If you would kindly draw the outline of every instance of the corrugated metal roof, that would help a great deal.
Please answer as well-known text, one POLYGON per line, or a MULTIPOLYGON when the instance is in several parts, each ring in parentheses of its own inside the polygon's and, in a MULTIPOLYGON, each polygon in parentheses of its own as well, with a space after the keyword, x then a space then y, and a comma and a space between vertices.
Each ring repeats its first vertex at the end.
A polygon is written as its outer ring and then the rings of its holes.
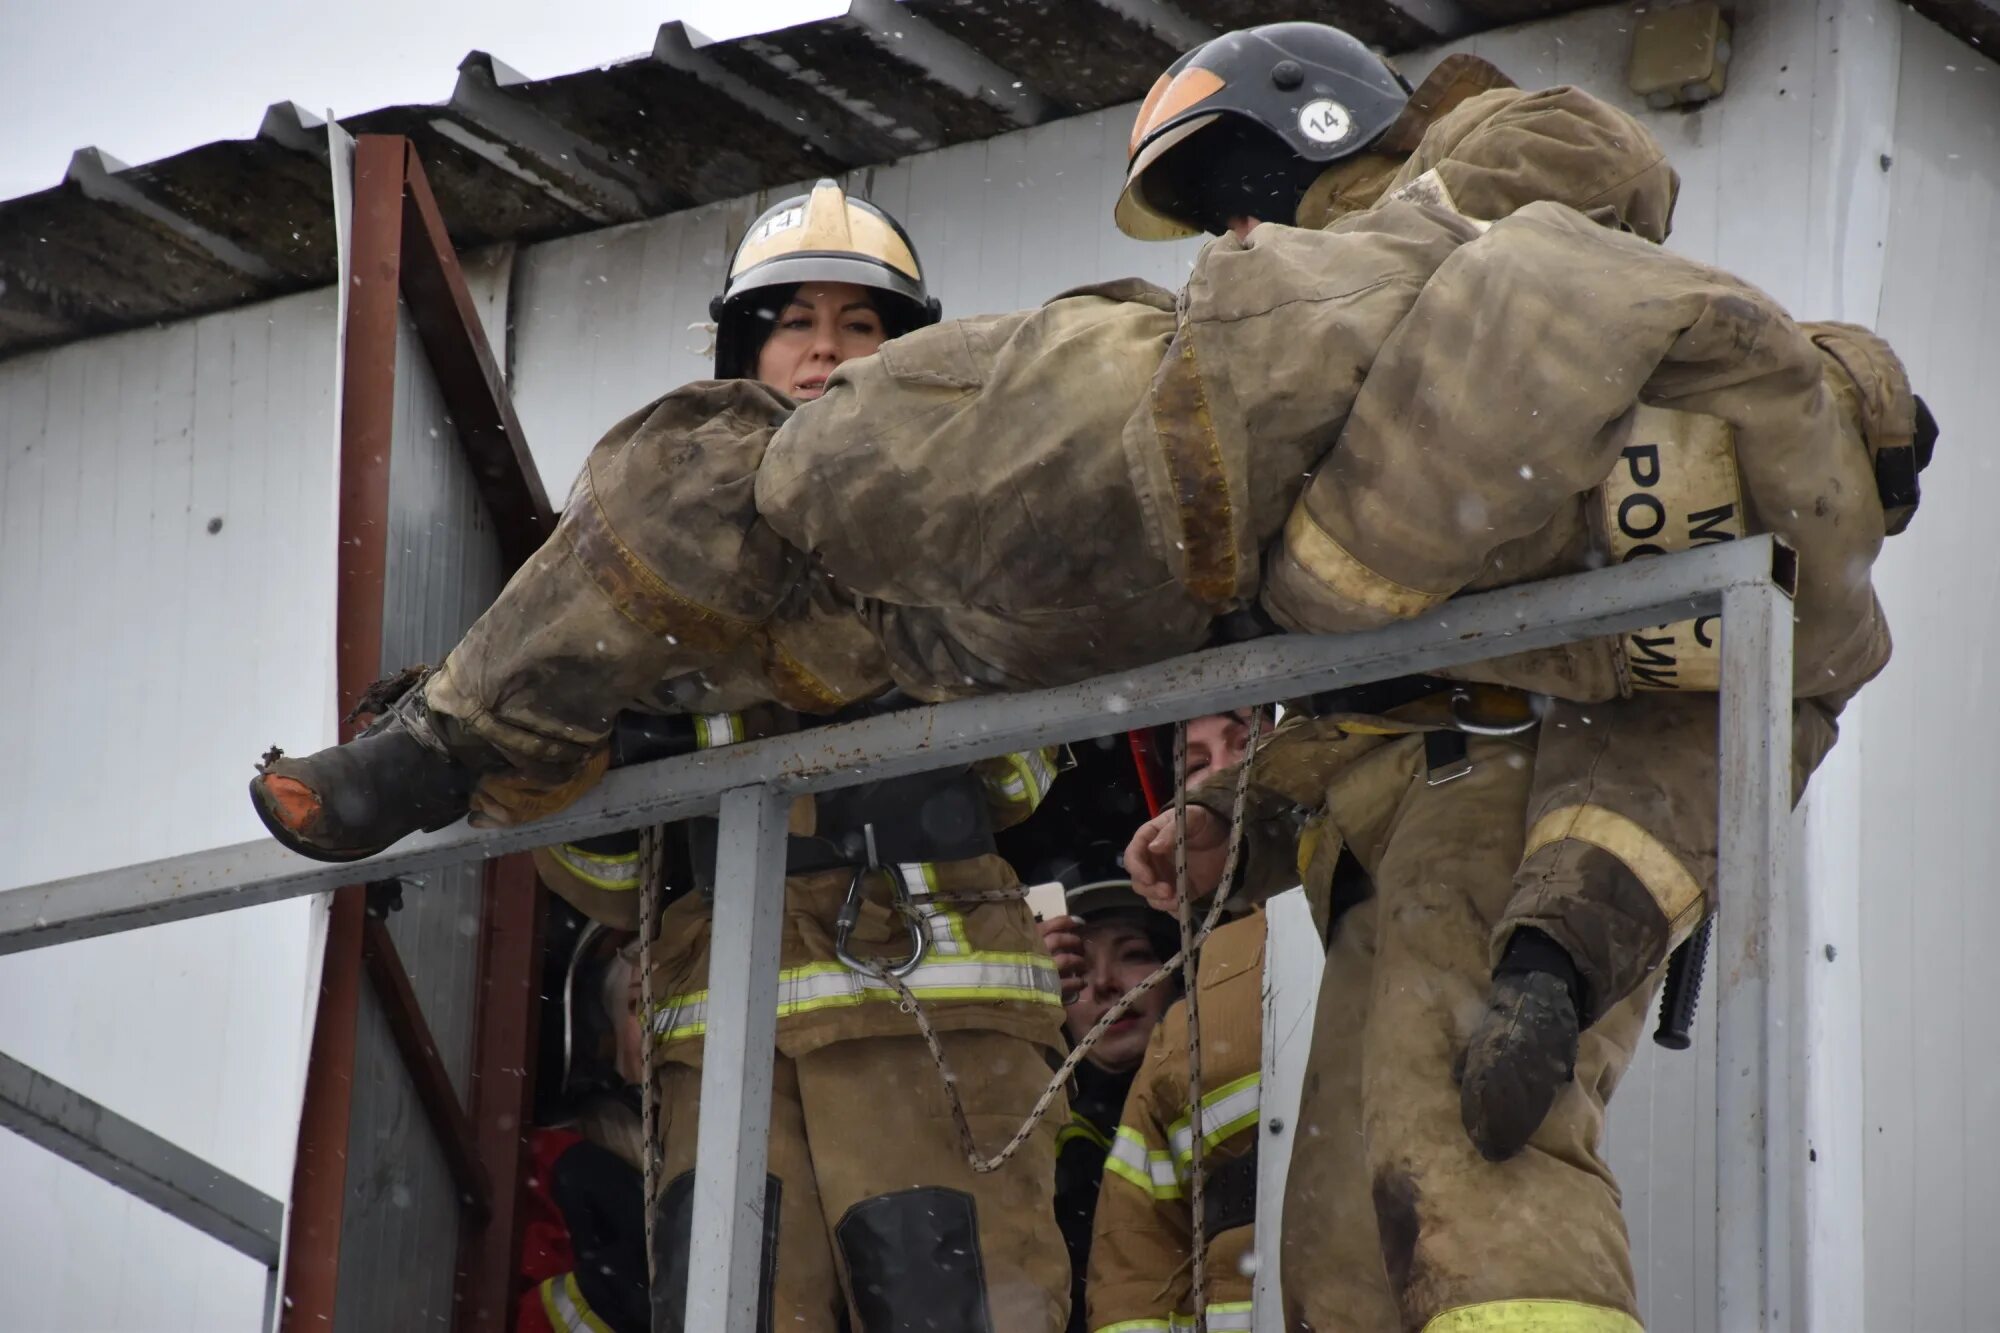
MULTIPOLYGON (((1137 99, 1178 52, 1224 28, 1294 17, 1335 23, 1392 52, 1508 22, 1589 6, 1586 0, 879 0, 853 0, 845 14, 751 37, 713 43, 676 22, 663 26, 650 56, 560 77, 529 81, 481 51, 467 55, 446 103, 388 107, 342 120, 348 133, 403 133, 415 142, 455 242, 463 249, 504 240, 532 241, 657 215, 1137 99)), ((332 281, 334 254, 324 125, 292 103, 272 107, 254 138, 214 143, 133 168, 91 149, 78 151, 62 184, 0 205, 0 354, 201 313, 332 281)), ((1919 10, 1985 9, 1961 0, 1934 0, 1919 10)))

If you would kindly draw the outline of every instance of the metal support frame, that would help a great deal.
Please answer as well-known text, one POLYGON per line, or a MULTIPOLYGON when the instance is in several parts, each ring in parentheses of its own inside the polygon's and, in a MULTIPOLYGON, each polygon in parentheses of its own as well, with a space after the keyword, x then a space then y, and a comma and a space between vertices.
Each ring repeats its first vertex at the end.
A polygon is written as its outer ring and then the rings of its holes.
POLYGON ((1791 552, 1763 536, 1454 600, 1424 616, 1365 634, 1280 637, 1238 644, 1056 689, 919 708, 617 771, 565 813, 521 828, 477 831, 462 825, 411 840, 359 866, 319 866, 264 841, 0 893, 0 953, 267 902, 351 881, 412 873, 471 858, 719 811, 722 819, 707 1055, 705 1060, 688 1327, 746 1329, 754 1312, 771 1070, 777 927, 782 904, 783 810, 791 796, 949 766, 1018 750, 1410 674, 1437 671, 1502 655, 1702 616, 1721 616, 1718 1058, 1717 1225, 1718 1327, 1780 1329, 1794 1322, 1810 1230, 1799 1160, 1808 1128, 1788 1011, 1808 1001, 1803 935, 1787 872, 1791 810, 1791 552))
POLYGON ((0 1052, 0 1124, 271 1269, 278 1265, 284 1208, 279 1200, 6 1054, 0 1052))
POLYGON ((1810 945, 1791 874, 1793 619, 1791 604, 1774 586, 1747 584, 1724 592, 1719 745, 1717 1136, 1716 1228, 1717 1328, 1780 1329, 1803 1323, 1808 1226, 1801 1145, 1809 1141, 1802 1023, 1786 1019, 1805 1012, 1808 970, 1801 966, 1810 945))

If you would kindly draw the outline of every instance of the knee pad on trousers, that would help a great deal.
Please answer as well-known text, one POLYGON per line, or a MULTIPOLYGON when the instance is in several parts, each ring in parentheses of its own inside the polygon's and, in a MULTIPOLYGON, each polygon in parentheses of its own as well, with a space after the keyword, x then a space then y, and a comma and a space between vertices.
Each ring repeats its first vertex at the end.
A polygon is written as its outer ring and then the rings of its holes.
MULTIPOLYGON (((670 1180, 656 1205, 653 1228, 651 1301, 653 1328, 668 1333, 686 1333, 685 1312, 689 1273, 695 1176, 690 1170, 670 1180)), ((771 1333, 773 1294, 776 1266, 781 1184, 778 1177, 767 1175, 756 1328, 759 1333, 771 1333)))
POLYGON ((964 1333, 992 1333, 974 1199, 963 1191, 927 1186, 866 1199, 850 1208, 836 1227, 836 1241, 845 1264, 862 1333, 915 1333, 919 1330, 948 1329, 964 1333))

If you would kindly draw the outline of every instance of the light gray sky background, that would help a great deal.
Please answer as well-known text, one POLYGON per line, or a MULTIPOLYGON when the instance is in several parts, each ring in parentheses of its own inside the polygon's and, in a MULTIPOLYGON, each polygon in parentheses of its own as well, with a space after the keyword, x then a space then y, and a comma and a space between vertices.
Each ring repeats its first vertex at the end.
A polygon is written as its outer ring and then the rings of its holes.
POLYGON ((268 104, 291 99, 317 115, 347 115, 399 103, 441 101, 451 93, 459 59, 476 48, 535 78, 567 73, 651 51, 658 25, 677 18, 714 39, 766 31, 846 9, 842 0, 337 0, 0 0, 0 200, 58 185, 74 149, 93 145, 130 164, 151 161, 213 140, 252 137, 268 104))

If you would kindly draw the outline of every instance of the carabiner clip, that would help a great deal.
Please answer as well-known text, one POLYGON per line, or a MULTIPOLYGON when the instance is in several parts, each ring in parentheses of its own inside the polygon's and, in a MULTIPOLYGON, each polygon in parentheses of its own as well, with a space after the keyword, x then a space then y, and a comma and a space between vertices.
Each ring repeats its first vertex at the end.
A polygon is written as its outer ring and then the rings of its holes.
POLYGON ((910 940, 911 952, 905 960, 890 967, 880 960, 861 960, 850 954, 847 945, 858 919, 866 894, 866 876, 870 871, 879 869, 873 827, 871 823, 863 827, 867 853, 867 864, 857 867, 836 921, 834 946, 837 960, 854 972, 867 976, 886 974, 900 978, 910 975, 922 962, 928 950, 929 936, 923 924, 909 908, 907 890, 899 876, 892 876, 895 886, 895 895, 901 908, 910 940))
POLYGON ((1472 692, 1462 687, 1451 690, 1448 706, 1454 729, 1466 734, 1488 737, 1512 737, 1532 730, 1539 724, 1539 718, 1531 711, 1528 717, 1520 722, 1497 724, 1477 722, 1467 717, 1462 709, 1473 700, 1472 692))

